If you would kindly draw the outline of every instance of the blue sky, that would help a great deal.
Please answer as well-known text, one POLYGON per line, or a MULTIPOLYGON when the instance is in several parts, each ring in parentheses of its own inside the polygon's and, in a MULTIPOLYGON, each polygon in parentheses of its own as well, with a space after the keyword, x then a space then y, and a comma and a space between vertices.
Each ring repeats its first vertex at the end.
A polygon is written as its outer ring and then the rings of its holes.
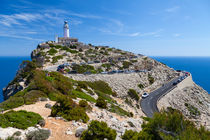
POLYGON ((0 11, 0 56, 25 56, 30 55, 31 51, 36 48, 38 43, 49 40, 54 40, 55 35, 63 36, 63 21, 66 20, 70 22, 70 36, 79 38, 81 42, 94 44, 95 45, 105 45, 151 56, 210 56, 210 0, 124 0, 1 0, 0 11))

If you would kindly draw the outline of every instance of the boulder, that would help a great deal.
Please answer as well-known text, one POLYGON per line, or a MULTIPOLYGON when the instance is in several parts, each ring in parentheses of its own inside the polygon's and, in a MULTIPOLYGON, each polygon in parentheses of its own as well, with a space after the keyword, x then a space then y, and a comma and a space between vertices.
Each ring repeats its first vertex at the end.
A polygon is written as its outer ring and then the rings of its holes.
POLYGON ((86 130, 88 129, 82 126, 79 126, 76 130, 75 136, 77 137, 81 137, 82 133, 86 130))
POLYGON ((44 105, 46 106, 44 107, 51 109, 52 107, 52 105, 48 103, 44 105))
POLYGON ((37 123, 42 127, 44 127, 46 123, 45 120, 41 120, 37 123))

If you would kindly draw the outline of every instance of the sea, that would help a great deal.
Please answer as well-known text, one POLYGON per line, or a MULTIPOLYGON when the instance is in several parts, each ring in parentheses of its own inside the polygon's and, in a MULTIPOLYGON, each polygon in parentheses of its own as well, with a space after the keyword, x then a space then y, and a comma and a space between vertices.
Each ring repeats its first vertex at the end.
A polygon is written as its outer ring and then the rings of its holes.
MULTIPOLYGON (((193 79, 196 83, 197 84, 204 88, 209 94, 210 92, 210 57, 153 57, 152 55, 152 58, 169 66, 177 70, 183 70, 187 71, 191 73, 193 77, 193 79)), ((4 56, 0 57, 0 102, 4 101, 3 100, 3 96, 2 89, 7 86, 7 85, 15 76, 21 62, 25 60, 30 60, 30 58, 29 56, 19 57, 2 57, 4 56)))
POLYGON ((7 86, 9 82, 13 80, 16 74, 20 64, 23 62, 21 61, 27 60, 31 60, 30 57, 31 56, 26 56, 22 57, 24 56, 19 57, 21 56, 15 57, 8 56, 4 57, 6 56, 1 56, 0 59, 0 102, 4 101, 3 100, 3 94, 2 89, 7 86))

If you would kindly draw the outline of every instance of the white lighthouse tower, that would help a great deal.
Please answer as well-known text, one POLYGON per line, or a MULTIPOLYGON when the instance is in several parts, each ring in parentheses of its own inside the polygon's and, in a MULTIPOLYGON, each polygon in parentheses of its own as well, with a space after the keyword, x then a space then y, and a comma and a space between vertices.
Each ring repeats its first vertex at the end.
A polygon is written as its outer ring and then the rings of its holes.
POLYGON ((69 26, 67 21, 64 21, 64 38, 69 38, 69 26))

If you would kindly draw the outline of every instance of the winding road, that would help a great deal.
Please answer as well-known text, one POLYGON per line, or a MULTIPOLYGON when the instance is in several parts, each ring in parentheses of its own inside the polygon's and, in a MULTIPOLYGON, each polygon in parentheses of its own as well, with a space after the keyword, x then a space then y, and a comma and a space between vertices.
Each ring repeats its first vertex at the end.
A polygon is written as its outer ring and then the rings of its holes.
POLYGON ((157 107, 157 102, 161 96, 163 96, 176 87, 178 85, 173 85, 174 82, 177 82, 178 79, 182 77, 183 76, 178 76, 180 77, 175 78, 169 82, 165 84, 161 87, 150 93, 148 97, 144 98, 143 97, 140 103, 142 110, 146 116, 151 118, 155 112, 159 112, 158 108, 157 107))

